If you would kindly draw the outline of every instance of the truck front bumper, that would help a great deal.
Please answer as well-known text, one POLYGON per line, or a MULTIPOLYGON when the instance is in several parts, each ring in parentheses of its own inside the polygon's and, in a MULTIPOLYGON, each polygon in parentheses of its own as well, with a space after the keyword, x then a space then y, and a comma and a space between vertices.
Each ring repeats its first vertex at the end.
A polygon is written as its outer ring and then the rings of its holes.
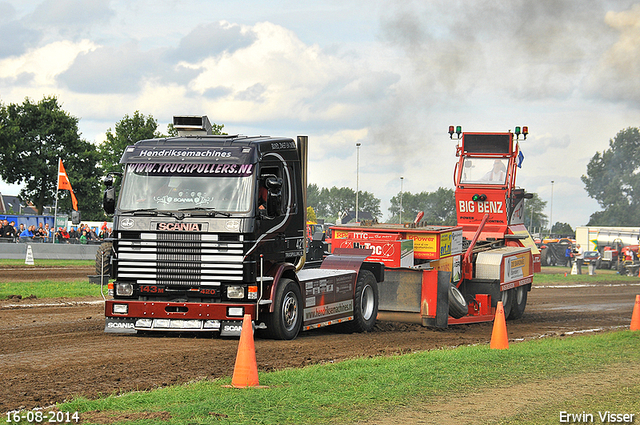
POLYGON ((170 331, 193 332, 203 331, 210 332, 220 332, 222 336, 234 336, 240 334, 242 321, 245 314, 250 314, 253 321, 256 314, 256 303, 213 303, 165 302, 122 300, 106 300, 105 305, 105 332, 112 333, 136 333, 140 331, 170 331))

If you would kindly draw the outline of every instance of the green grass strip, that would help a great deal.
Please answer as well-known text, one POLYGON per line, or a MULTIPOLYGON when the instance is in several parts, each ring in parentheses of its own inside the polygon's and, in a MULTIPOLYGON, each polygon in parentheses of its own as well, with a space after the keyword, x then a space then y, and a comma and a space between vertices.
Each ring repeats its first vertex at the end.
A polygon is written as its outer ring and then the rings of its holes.
POLYGON ((640 279, 636 276, 625 276, 617 274, 617 272, 612 270, 597 270, 595 275, 591 276, 583 269, 583 275, 571 275, 570 270, 557 267, 543 267, 544 273, 538 273, 534 275, 533 281, 533 285, 546 285, 577 284, 581 283, 586 284, 636 284, 640 283, 640 279), (567 276, 563 276, 566 271, 567 276))
MULTIPOLYGON (((33 295, 39 299, 50 298, 68 298, 92 296, 96 297, 100 297, 100 285, 88 283, 88 278, 69 281, 49 281, 49 280, 29 282, 18 282, 0 283, 0 299, 5 299, 13 295, 19 295, 23 298, 33 295)), ((105 286, 104 290, 105 294, 107 290, 105 286)))
MULTIPOLYGON (((437 350, 400 356, 350 360, 338 363, 260 374, 260 381, 267 389, 230 389, 222 386, 231 382, 229 378, 212 381, 203 381, 145 392, 132 393, 95 400, 79 399, 58 406, 61 410, 87 412, 94 411, 128 412, 169 412, 171 417, 161 422, 169 424, 342 424, 374 419, 380 415, 391 415, 399 408, 428 403, 442 397, 448 398, 503 386, 505 382, 524 383, 543 380, 551 381, 597 370, 604 365, 631 364, 640 361, 640 332, 623 331, 611 333, 561 339, 545 339, 514 344, 507 350, 491 350, 486 345, 437 350)), ((611 393, 611 400, 600 400, 603 410, 628 409, 631 413, 639 412, 638 387, 632 387, 626 394, 622 388, 619 395, 611 393)), ((537 411, 529 418, 516 418, 533 423, 558 423, 558 411, 565 405, 537 411)), ((116 422, 131 424, 160 423, 155 419, 139 419, 116 422)), ((575 400, 576 407, 595 400, 575 400)))

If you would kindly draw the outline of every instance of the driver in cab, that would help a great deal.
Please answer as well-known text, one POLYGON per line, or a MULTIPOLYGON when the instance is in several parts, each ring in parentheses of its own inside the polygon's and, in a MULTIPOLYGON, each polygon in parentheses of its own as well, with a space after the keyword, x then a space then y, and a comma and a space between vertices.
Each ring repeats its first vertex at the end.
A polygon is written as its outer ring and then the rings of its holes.
POLYGON ((501 160, 497 159, 494 162, 492 170, 491 170, 484 175, 482 179, 483 181, 496 182, 504 182, 506 177, 506 168, 504 164, 501 160))

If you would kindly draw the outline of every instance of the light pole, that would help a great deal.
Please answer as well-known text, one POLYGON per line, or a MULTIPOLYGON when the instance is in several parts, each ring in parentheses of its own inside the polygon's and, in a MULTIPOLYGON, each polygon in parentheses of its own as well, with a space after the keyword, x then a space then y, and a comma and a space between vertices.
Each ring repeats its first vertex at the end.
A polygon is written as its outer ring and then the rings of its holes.
POLYGON ((357 224, 359 220, 359 197, 358 199, 359 193, 359 152, 361 144, 362 143, 356 143, 357 157, 356 183, 356 201, 355 216, 355 220, 357 224))
POLYGON ((551 235, 551 232, 553 224, 552 218, 553 208, 553 195, 554 181, 551 181, 551 194, 550 213, 550 220, 549 231, 549 235, 551 235))
POLYGON ((404 177, 402 175, 400 178, 401 183, 400 200, 400 206, 399 223, 402 224, 402 218, 403 200, 403 181, 404 177))

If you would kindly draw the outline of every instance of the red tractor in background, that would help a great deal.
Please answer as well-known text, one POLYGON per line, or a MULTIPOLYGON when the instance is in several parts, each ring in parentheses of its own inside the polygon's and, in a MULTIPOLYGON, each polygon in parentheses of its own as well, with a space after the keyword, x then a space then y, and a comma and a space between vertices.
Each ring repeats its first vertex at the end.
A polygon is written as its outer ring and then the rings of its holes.
POLYGON ((638 255, 639 245, 628 245, 620 249, 616 258, 617 269, 619 274, 624 275, 639 276, 640 264, 639 257, 638 255))

